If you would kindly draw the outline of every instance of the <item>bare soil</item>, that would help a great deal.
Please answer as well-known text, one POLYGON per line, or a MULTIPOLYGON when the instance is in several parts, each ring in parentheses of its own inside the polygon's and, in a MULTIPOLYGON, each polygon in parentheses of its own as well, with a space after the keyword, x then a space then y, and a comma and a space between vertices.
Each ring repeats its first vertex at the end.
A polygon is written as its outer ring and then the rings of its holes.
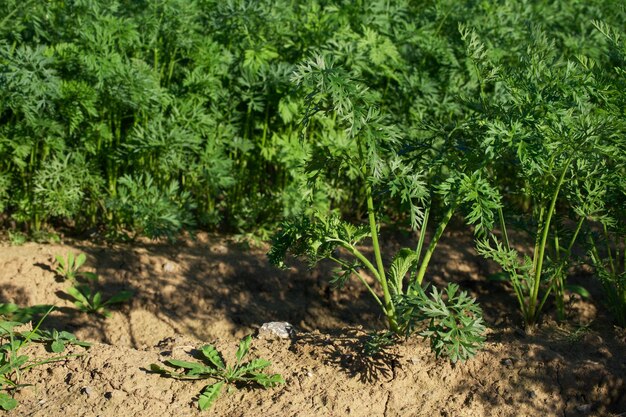
MULTIPOLYGON (((470 362, 453 364, 434 357, 427 343, 417 337, 370 358, 359 353, 367 331, 385 328, 382 318, 370 296, 355 281, 339 291, 328 286, 329 267, 325 265, 311 271, 299 266, 282 272, 269 265, 265 257, 266 247, 250 247, 227 238, 204 234, 175 244, 148 242, 110 246, 74 241, 51 245, 29 243, 22 246, 0 245, 0 302, 13 302, 20 305, 53 304, 59 307, 46 320, 43 326, 71 331, 83 340, 95 342, 88 350, 72 346, 68 352, 84 355, 33 368, 23 375, 23 382, 33 385, 16 393, 21 405, 7 416, 194 416, 198 415, 243 416, 626 416, 626 332, 611 325, 592 277, 581 273, 577 280, 592 291, 592 299, 571 298, 568 304, 569 321, 556 324, 549 309, 541 326, 530 336, 521 330, 515 299, 506 283, 489 282, 484 277, 497 269, 464 248, 471 247, 471 237, 459 232, 446 235, 434 261, 429 279, 437 285, 454 280, 480 300, 489 329, 485 348, 470 362), (150 365, 173 357, 190 361, 195 348, 210 342, 223 352, 227 361, 233 357, 239 340, 269 321, 289 321, 297 331, 292 339, 254 338, 251 355, 272 361, 271 372, 283 374, 287 384, 269 389, 242 388, 223 395, 208 413, 196 410, 197 395, 207 382, 172 380, 147 371, 150 365), (56 276, 54 255, 63 255, 84 252, 89 257, 85 270, 99 274, 105 297, 122 289, 134 290, 135 297, 105 318, 78 312, 63 291, 70 285, 56 276)), ((44 358, 53 356, 41 345, 32 344, 27 353, 44 358)), ((404 239, 397 237, 388 249, 390 255, 404 239)))

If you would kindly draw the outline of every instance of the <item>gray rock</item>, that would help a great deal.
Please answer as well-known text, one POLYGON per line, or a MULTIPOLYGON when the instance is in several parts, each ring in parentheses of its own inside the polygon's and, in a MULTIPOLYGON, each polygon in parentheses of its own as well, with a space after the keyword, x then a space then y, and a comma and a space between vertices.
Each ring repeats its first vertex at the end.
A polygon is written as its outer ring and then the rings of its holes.
POLYGON ((502 364, 509 368, 513 367, 514 363, 512 359, 510 358, 506 358, 501 361, 502 364))
POLYGON ((288 339, 295 336, 295 331, 293 327, 290 323, 286 322, 269 322, 264 324, 259 328, 258 335, 259 338, 264 338, 268 339, 275 338, 288 339))
POLYGON ((593 404, 580 404, 582 405, 578 405, 574 408, 579 412, 584 413, 588 413, 592 411, 593 407, 593 404))
POLYGON ((177 268, 175 267, 177 266, 169 262, 167 262, 163 264, 162 267, 163 272, 170 273, 175 272, 177 268))

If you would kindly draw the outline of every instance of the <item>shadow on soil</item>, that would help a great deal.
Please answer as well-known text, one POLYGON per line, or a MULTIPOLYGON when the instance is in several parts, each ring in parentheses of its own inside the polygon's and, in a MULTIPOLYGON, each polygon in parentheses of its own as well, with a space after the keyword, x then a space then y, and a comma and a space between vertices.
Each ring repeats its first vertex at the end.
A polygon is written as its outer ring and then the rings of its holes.
MULTIPOLYGON (((218 238, 204 236, 174 245, 147 242, 103 248, 79 243, 72 246, 88 255, 88 264, 100 276, 103 295, 109 296, 120 290, 133 290, 136 296, 127 304, 120 306, 118 311, 128 317, 138 309, 145 310, 167 323, 178 333, 204 340, 224 336, 223 322, 230 324, 230 337, 239 337, 251 332, 265 322, 288 321, 300 330, 324 332, 328 337, 302 337, 296 342, 319 345, 327 363, 365 383, 393 379, 398 358, 386 349, 371 356, 364 355, 362 349, 366 334, 339 330, 365 323, 370 331, 384 328, 384 322, 375 304, 358 282, 349 282, 344 290, 334 290, 327 284, 331 269, 327 264, 310 271, 300 265, 287 271, 281 271, 269 265, 262 249, 249 248, 218 238), (222 323, 219 331, 215 323, 222 323)), ((524 403, 541 415, 548 413, 561 400, 563 416, 587 415, 591 413, 622 413, 626 411, 626 342, 615 337, 617 331, 604 324, 593 325, 585 330, 548 324, 533 335, 525 335, 518 330, 515 300, 506 284, 486 282, 484 276, 494 271, 494 266, 486 263, 469 250, 471 237, 463 233, 452 233, 442 241, 431 266, 428 280, 439 286, 454 280, 477 298, 483 308, 486 321, 493 331, 484 352, 461 368, 473 382, 470 388, 460 387, 458 393, 468 404, 479 399, 486 404, 524 403)), ((66 329, 91 328, 95 334, 106 334, 105 319, 88 317, 66 308, 47 322, 46 326, 66 329)), ((389 246, 388 260, 401 245, 413 246, 409 238, 389 246)), ((128 325, 133 342, 133 326, 128 325)))
POLYGON ((372 337, 361 330, 345 329, 341 332, 335 331, 323 334, 315 333, 304 334, 296 338, 292 350, 297 350, 300 343, 318 347, 322 353, 324 362, 332 365, 352 378, 357 378, 364 383, 372 383, 376 381, 388 381, 393 380, 399 357, 390 346, 381 345, 376 349, 368 349, 368 344, 372 346, 372 337))
MULTIPOLYGON (((354 283, 343 290, 332 290, 325 278, 331 274, 331 269, 327 264, 311 271, 300 265, 284 272, 268 264, 263 250, 257 248, 247 249, 238 244, 215 239, 219 243, 203 241, 187 241, 178 245, 145 242, 128 246, 118 246, 106 249, 75 245, 76 249, 88 255, 88 262, 100 277, 103 294, 111 295, 120 290, 132 290, 135 294, 129 309, 141 308, 147 310, 172 326, 178 333, 190 335, 201 340, 222 336, 212 330, 216 322, 227 321, 233 329, 232 336, 239 337, 270 321, 288 321, 301 330, 314 330, 327 331, 364 322, 373 323, 379 327, 384 325, 374 304, 364 290, 354 283)), ((121 312, 127 308, 120 306, 121 312)))
POLYGON ((480 387, 469 392, 460 390, 458 395, 467 395, 467 402, 478 396, 484 402, 495 406, 501 403, 525 405, 530 409, 535 409, 538 415, 553 415, 555 408, 564 416, 617 415, 626 411, 626 364, 625 359, 626 345, 618 330, 606 326, 578 327, 559 324, 546 319, 546 323, 533 334, 527 335, 513 328, 496 328, 486 347, 478 357, 468 363, 466 369, 469 375, 480 387), (489 372, 482 371, 489 366, 489 372))

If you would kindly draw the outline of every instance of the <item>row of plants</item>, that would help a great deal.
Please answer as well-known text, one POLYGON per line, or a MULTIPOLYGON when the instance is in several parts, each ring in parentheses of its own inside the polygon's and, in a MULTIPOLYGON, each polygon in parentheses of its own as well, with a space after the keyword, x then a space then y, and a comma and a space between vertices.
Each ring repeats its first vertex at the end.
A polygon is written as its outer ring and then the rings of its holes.
POLYGON ((341 286, 351 275, 359 279, 381 308, 392 334, 412 334, 418 322, 429 322, 420 333, 430 339, 438 354, 443 350, 455 360, 471 357, 482 340, 480 310, 455 286, 449 286, 446 297, 436 290, 427 298, 422 287, 432 255, 454 215, 464 216, 465 224, 474 230, 477 253, 500 264, 503 272, 492 278, 510 282, 526 329, 532 332, 549 300, 554 302, 558 320, 565 319, 565 301, 570 292, 588 296, 586 288, 566 282, 573 268, 587 262, 605 287, 606 299, 617 323, 623 326, 626 307, 624 241, 626 234, 626 138, 624 105, 625 45, 619 30, 599 20, 588 20, 588 31, 572 40, 558 37, 539 21, 530 19, 538 9, 510 5, 511 15, 495 13, 507 28, 506 49, 492 46, 495 37, 478 24, 458 24, 457 32, 467 54, 459 89, 452 94, 455 107, 449 107, 446 119, 440 114, 416 116, 416 131, 396 120, 396 112, 405 117, 412 111, 390 110, 383 97, 333 53, 320 54, 298 66, 292 78, 305 95, 302 140, 311 147, 303 168, 311 190, 347 175, 361 190, 367 226, 347 221, 332 211, 315 209, 285 223, 274 236, 270 260, 281 267, 289 254, 304 258, 312 265, 327 258, 339 266, 333 282, 341 286), (384 260, 379 239, 380 219, 390 215, 402 221, 402 214, 416 234, 417 248, 404 248, 392 259, 384 260), (362 253, 359 246, 366 237, 372 243, 374 262, 362 253), (328 143, 327 125, 336 126, 337 135, 328 143), (377 289, 368 284, 367 274, 375 279, 377 289))
MULTIPOLYGON (((401 136, 401 142, 419 158, 424 182, 438 182, 451 157, 441 153, 460 150, 442 142, 459 141, 459 146, 476 146, 480 139, 462 139, 464 121, 497 117, 487 105, 505 94, 473 56, 481 53, 495 65, 524 73, 530 62, 521 60, 543 35, 552 55, 533 57, 548 65, 548 59, 564 62, 583 56, 603 71, 611 72, 619 59, 610 43, 591 22, 595 19, 617 28, 625 15, 618 2, 570 2, 558 5, 535 1, 456 2, 447 0, 350 2, 346 1, 272 1, 154 0, 134 1, 104 0, 30 1, 10 0, 0 4, 0 86, 0 209, 14 225, 35 235, 55 224, 68 223, 80 230, 103 227, 113 235, 174 236, 186 227, 223 228, 236 232, 271 230, 279 220, 309 209, 301 196, 310 193, 317 209, 333 209, 350 216, 356 201, 358 215, 366 210, 366 193, 356 170, 348 169, 319 182, 314 192, 308 185, 309 177, 299 168, 311 152, 338 156, 351 148, 332 111, 317 125, 311 141, 301 141, 299 122, 307 100, 289 80, 295 70, 314 55, 327 55, 376 97, 376 106, 401 136), (484 51, 469 51, 462 32, 471 31, 481 38, 484 51)), ((501 163, 499 186, 519 187, 526 175, 515 174, 515 169, 501 163)), ((525 88, 524 79, 508 78, 515 88, 525 88)), ((403 212, 401 206, 386 207, 397 216, 403 212)), ((484 138, 486 128, 473 132, 484 138)))

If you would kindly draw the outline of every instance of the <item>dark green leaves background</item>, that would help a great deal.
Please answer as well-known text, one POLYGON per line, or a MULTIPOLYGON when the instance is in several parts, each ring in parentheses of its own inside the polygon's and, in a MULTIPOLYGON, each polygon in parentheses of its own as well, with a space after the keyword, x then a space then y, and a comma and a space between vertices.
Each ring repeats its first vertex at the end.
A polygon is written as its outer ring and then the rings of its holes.
POLYGON ((625 78, 623 30, 626 18, 623 2, 615 1, 379 1, 45 0, 4 0, 0 2, 0 174, 0 210, 21 228, 33 232, 66 222, 79 229, 103 227, 110 231, 170 237, 189 227, 220 228, 231 231, 263 233, 285 218, 311 207, 303 201, 313 199, 315 206, 353 215, 365 204, 355 170, 344 169, 312 186, 303 166, 306 155, 341 155, 356 152, 342 123, 332 112, 318 115, 301 138, 299 124, 305 112, 305 94, 291 82, 295 70, 317 56, 325 56, 348 77, 367 87, 362 100, 375 106, 385 126, 394 126, 395 149, 411 161, 411 167, 397 166, 378 183, 381 206, 390 216, 416 224, 422 212, 410 202, 449 198, 451 186, 480 234, 489 227, 500 195, 523 212, 529 199, 544 199, 543 190, 570 157, 575 158, 563 198, 582 213, 623 223, 625 78), (445 184, 426 189, 421 184, 445 184))

